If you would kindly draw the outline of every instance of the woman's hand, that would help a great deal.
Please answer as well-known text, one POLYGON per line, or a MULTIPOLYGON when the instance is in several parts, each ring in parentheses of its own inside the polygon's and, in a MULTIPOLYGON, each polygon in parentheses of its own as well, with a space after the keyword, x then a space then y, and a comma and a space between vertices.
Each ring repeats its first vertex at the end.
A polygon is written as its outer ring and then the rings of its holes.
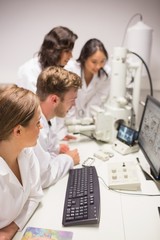
POLYGON ((1 229, 0 230, 0 240, 11 240, 14 236, 18 230, 19 229, 17 225, 13 222, 11 224, 1 229))

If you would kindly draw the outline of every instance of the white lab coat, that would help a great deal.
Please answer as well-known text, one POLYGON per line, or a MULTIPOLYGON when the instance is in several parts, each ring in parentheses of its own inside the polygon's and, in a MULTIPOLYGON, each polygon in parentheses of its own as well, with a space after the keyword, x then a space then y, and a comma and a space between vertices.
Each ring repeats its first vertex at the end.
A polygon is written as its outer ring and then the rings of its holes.
MULTIPOLYGON (((75 116, 78 117, 86 117, 91 116, 90 109, 91 105, 101 106, 103 101, 103 98, 108 98, 110 89, 110 77, 108 77, 104 74, 103 73, 99 78, 97 74, 95 74, 92 80, 88 86, 87 86, 84 78, 83 77, 83 72, 81 76, 81 68, 80 63, 79 63, 73 59, 70 59, 66 66, 64 68, 75 73, 80 76, 82 77, 82 88, 78 90, 78 95, 76 101, 75 111, 75 116)), ((109 76, 110 71, 110 67, 106 64, 103 69, 108 73, 109 76)))
POLYGON ((38 60, 38 57, 34 57, 22 65, 18 70, 18 78, 15 83, 20 87, 31 90, 32 92, 36 93, 36 89, 37 79, 39 75, 41 72, 41 68, 40 64, 38 60))
POLYGON ((34 151, 38 159, 40 164, 41 174, 41 180, 42 188, 45 188, 56 183, 60 178, 64 177, 69 170, 69 169, 73 168, 74 162, 73 164, 73 160, 69 155, 65 154, 58 154, 59 148, 59 144, 57 144, 57 139, 55 139, 55 135, 54 131, 55 127, 53 126, 50 127, 44 115, 42 113, 41 123, 43 127, 40 132, 38 142, 36 146, 34 147, 34 151))
POLYGON ((22 180, 22 186, 3 158, 0 157, 0 229, 8 225, 14 221, 21 231, 37 207, 43 195, 40 179, 40 173, 39 164, 32 149, 33 148, 25 148, 20 154, 18 158, 18 162, 21 176, 22 180))
MULTIPOLYGON (((15 82, 18 86, 30 90, 35 93, 36 93, 36 86, 38 77, 42 70, 38 59, 38 56, 36 56, 23 64, 18 70, 17 79, 15 82)), ((61 129, 61 125, 62 127, 64 123, 63 119, 57 117, 55 118, 54 119, 54 126, 56 123, 56 126, 54 132, 57 132, 57 138, 59 139, 63 139, 67 133, 67 131, 64 127, 62 131, 61 129)), ((56 136, 53 137, 56 138, 56 136)))
POLYGON ((41 120, 40 120, 43 127, 40 131, 39 137, 39 141, 44 150, 49 152, 55 156, 58 154, 59 154, 60 148, 60 143, 57 137, 57 132, 56 134, 57 128, 56 130, 57 126, 56 118, 53 118, 51 122, 52 125, 50 127, 47 120, 43 113, 41 111, 41 120))

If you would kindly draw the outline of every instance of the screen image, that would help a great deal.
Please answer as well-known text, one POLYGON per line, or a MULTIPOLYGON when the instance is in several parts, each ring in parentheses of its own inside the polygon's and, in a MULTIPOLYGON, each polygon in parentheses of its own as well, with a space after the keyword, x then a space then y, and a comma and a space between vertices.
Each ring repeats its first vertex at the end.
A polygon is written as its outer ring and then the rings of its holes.
POLYGON ((151 168, 151 172, 155 179, 160 179, 160 102, 154 98, 150 96, 147 96, 145 105, 140 125, 138 140, 139 145, 151 168))
POLYGON ((132 146, 134 143, 137 137, 137 131, 136 131, 133 129, 121 124, 119 127, 118 131, 117 138, 128 145, 132 146))

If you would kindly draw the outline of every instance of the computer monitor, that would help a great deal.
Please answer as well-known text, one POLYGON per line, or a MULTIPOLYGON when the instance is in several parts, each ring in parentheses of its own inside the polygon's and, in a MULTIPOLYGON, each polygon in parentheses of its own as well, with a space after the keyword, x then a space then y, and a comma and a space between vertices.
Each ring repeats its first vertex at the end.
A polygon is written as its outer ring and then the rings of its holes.
POLYGON ((141 120, 140 125, 138 138, 138 142, 140 147, 150 166, 152 176, 157 180, 159 180, 160 178, 160 102, 156 99, 150 96, 147 96, 144 109, 141 120))

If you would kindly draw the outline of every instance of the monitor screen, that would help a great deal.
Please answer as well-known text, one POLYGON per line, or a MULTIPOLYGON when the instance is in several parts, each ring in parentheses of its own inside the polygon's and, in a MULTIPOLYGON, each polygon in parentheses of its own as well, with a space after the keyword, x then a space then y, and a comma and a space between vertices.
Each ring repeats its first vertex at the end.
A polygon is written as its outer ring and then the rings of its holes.
POLYGON ((133 146, 134 145, 136 140, 137 140, 138 132, 135 130, 129 127, 122 124, 120 124, 118 129, 117 138, 118 139, 126 144, 130 146, 133 146))
POLYGON ((156 99, 150 96, 147 96, 144 109, 142 116, 142 117, 139 130, 138 142, 140 147, 150 166, 151 172, 154 178, 156 179, 160 179, 160 102, 156 99))

